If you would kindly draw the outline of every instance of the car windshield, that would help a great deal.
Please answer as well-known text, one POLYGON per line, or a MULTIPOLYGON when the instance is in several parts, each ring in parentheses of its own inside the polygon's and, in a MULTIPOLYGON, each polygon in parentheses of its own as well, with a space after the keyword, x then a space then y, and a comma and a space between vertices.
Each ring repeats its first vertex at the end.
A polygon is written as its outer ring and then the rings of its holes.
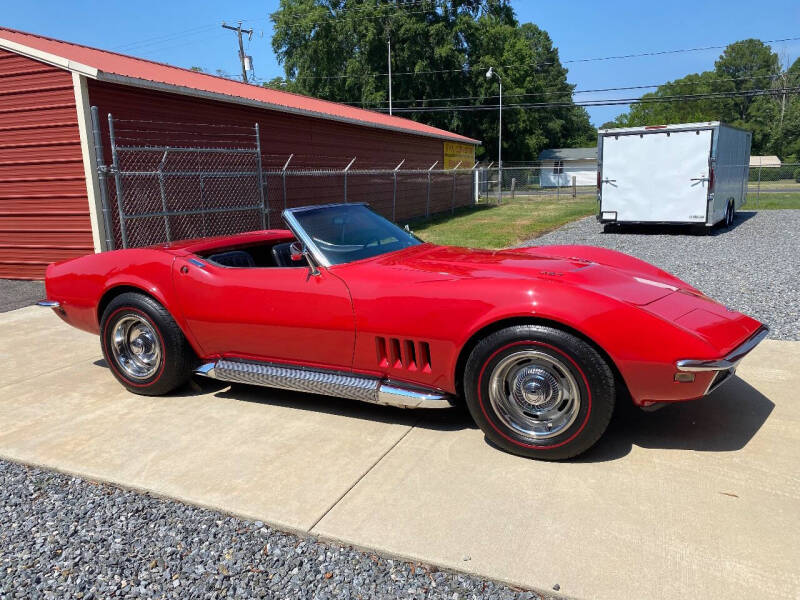
POLYGON ((423 243, 410 233, 390 222, 372 211, 364 205, 356 204, 348 204, 292 209, 286 211, 286 219, 290 226, 300 230, 295 232, 307 245, 311 245, 330 265, 342 264, 376 256, 423 243))

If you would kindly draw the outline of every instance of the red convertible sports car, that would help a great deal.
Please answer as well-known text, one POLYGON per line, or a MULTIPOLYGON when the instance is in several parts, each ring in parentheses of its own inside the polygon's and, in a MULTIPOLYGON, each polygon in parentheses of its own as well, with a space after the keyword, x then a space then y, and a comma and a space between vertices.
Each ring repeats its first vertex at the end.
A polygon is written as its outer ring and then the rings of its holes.
POLYGON ((352 398, 366 402, 405 407, 446 407, 463 400, 488 439, 508 451, 528 457, 563 460, 586 451, 604 434, 617 398, 645 408, 702 397, 731 377, 739 361, 768 334, 766 326, 727 308, 677 278, 641 260, 614 251, 586 246, 548 246, 490 251, 427 244, 358 203, 292 208, 283 213, 289 228, 100 253, 49 266, 46 276, 46 302, 68 324, 100 335, 103 353, 115 377, 132 393, 151 395, 166 394, 186 383, 193 373, 221 380, 352 398))

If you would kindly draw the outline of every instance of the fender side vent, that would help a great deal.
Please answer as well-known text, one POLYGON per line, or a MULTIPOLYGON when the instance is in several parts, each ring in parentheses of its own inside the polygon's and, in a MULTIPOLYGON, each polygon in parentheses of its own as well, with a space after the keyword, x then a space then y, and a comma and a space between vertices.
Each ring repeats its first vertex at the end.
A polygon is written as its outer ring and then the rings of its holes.
POLYGON ((407 339, 376 337, 376 355, 378 366, 385 368, 400 369, 408 371, 421 371, 425 373, 430 373, 432 368, 431 361, 430 347, 428 342, 407 339))

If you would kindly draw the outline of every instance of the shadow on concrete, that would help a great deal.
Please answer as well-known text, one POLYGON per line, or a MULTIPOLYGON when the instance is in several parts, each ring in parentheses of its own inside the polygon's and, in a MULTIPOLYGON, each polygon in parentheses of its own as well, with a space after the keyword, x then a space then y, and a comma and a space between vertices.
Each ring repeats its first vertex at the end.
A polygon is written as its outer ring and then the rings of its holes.
POLYGON ((621 224, 618 225, 614 224, 606 225, 602 231, 606 234, 627 234, 650 235, 670 235, 693 236, 704 234, 711 236, 715 236, 724 235, 733 231, 738 227, 756 215, 756 211, 742 211, 736 213, 733 224, 729 227, 719 224, 708 230, 705 226, 689 225, 659 225, 633 224, 629 225, 621 224))
POLYGON ((203 393, 211 391, 208 385, 214 383, 223 384, 224 388, 214 394, 217 397, 261 404, 266 404, 294 409, 387 423, 391 423, 443 431, 453 431, 475 426, 465 408, 459 406, 443 409, 406 409, 371 404, 339 397, 309 394, 305 392, 295 392, 286 390, 241 384, 227 384, 213 380, 201 381, 196 377, 193 385, 200 385, 203 393))
MULTIPOLYGON (((186 397, 197 396, 212 393, 230 386, 227 382, 201 377, 194 377, 184 385, 170 393, 167 397, 186 397)), ((113 377, 105 358, 94 360, 92 365, 108 370, 108 376, 113 377)))
MULTIPOLYGON (((580 462, 598 462, 618 459, 628 455, 634 445, 644 448, 724 452, 736 451, 744 448, 765 422, 774 408, 774 403, 743 380, 735 377, 708 397, 667 406, 654 412, 644 412, 633 406, 624 406, 616 411, 607 430, 595 446, 573 461, 580 462)), ((183 397, 211 394, 219 398, 284 407, 299 410, 442 431, 452 431, 477 428, 464 405, 444 409, 405 409, 370 404, 343 398, 226 382, 195 376, 189 383, 169 395, 183 397)), ((105 360, 99 359, 93 365, 108 368, 105 360)), ((494 446, 487 438, 486 444, 494 446)))
MULTIPOLYGON (((475 427, 465 407, 459 406, 443 409, 404 409, 387 406, 375 405, 339 397, 321 395, 221 381, 200 376, 195 376, 185 385, 164 397, 186 397, 212 394, 216 397, 246 402, 279 406, 301 410, 342 416, 387 423, 393 423, 445 431, 462 429, 466 427, 475 427)), ((108 369, 108 364, 103 358, 93 361, 94 366, 108 369)))
POLYGON ((586 453, 574 460, 581 462, 597 462, 617 459, 626 456, 634 445, 642 448, 688 450, 707 452, 733 452, 745 447, 765 422, 774 408, 774 403, 743 380, 735 376, 732 380, 707 397, 697 400, 677 403, 652 412, 645 412, 635 408, 618 411, 600 441, 586 453))

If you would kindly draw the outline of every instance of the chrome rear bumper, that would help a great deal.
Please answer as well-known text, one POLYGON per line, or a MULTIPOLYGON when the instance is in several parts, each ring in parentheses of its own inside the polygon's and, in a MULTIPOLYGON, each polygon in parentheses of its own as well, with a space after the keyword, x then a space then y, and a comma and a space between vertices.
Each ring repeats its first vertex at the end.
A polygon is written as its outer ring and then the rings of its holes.
POLYGON ((60 307, 60 303, 58 301, 48 300, 42 300, 38 302, 37 301, 37 306, 43 307, 46 308, 51 308, 55 309, 60 307))

